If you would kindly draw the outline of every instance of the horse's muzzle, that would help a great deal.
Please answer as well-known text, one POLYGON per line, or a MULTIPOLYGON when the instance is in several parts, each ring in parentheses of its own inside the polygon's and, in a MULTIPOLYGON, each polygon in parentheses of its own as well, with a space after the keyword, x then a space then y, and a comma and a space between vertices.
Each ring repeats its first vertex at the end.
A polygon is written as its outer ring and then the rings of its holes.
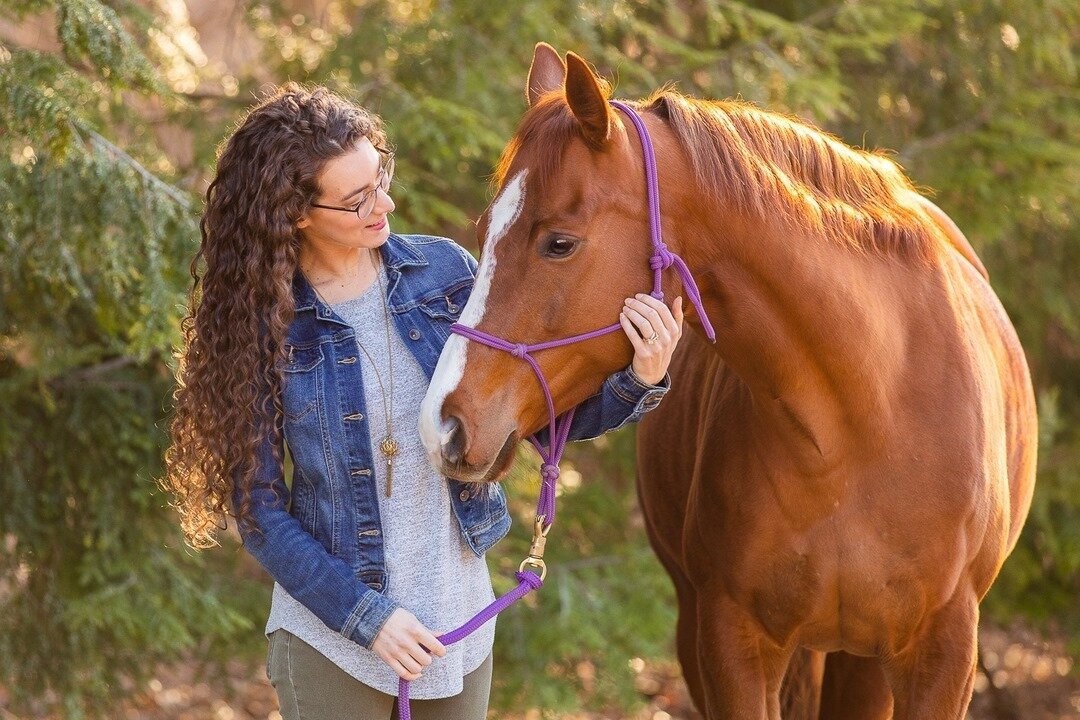
POLYGON ((477 466, 466 462, 466 452, 469 445, 463 423, 456 417, 452 415, 445 420, 448 431, 437 458, 437 466, 442 474, 462 482, 495 482, 501 479, 509 470, 513 460, 513 451, 519 440, 516 432, 510 433, 492 462, 486 466, 477 466))

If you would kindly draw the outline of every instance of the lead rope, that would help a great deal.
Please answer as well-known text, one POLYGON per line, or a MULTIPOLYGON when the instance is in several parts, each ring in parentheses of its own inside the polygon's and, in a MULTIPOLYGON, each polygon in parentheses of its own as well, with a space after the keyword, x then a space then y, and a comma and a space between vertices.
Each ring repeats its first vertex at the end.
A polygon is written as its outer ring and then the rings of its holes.
MULTIPOLYGON (((559 464, 566 445, 575 408, 556 418, 551 391, 532 352, 566 345, 605 335, 621 328, 619 323, 586 333, 562 339, 529 345, 510 342, 467 326, 453 323, 451 331, 474 341, 506 352, 529 363, 538 379, 544 394, 548 412, 550 449, 545 449, 535 434, 528 438, 543 459, 540 468, 541 484, 530 551, 516 573, 517 587, 500 597, 459 628, 440 636, 439 640, 446 647, 466 637, 500 612, 530 592, 542 587, 547 571, 543 558, 548 533, 555 518, 555 491, 560 472, 559 464), (538 568, 539 575, 525 567, 538 568)), ((715 334, 703 306, 699 290, 684 260, 669 250, 662 239, 657 173, 654 149, 646 127, 635 111, 621 101, 611 100, 610 104, 625 113, 634 125, 641 141, 646 180, 650 231, 654 251, 648 262, 655 276, 652 297, 663 300, 662 271, 674 265, 681 278, 685 291, 696 311, 708 338, 715 342, 715 334)), ((400 678, 398 695, 400 720, 411 720, 409 697, 409 681, 400 678)))

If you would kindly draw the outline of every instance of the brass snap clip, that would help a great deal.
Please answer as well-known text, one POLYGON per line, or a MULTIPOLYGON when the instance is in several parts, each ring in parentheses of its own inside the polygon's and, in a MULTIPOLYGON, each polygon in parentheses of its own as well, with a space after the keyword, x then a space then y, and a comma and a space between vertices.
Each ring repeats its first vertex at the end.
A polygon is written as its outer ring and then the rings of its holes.
POLYGON ((538 515, 535 520, 533 537, 528 556, 522 562, 519 567, 519 572, 523 572, 527 566, 536 568, 540 570, 540 577, 542 582, 546 577, 547 568, 543 558, 547 537, 549 531, 551 526, 544 527, 545 515, 538 515))

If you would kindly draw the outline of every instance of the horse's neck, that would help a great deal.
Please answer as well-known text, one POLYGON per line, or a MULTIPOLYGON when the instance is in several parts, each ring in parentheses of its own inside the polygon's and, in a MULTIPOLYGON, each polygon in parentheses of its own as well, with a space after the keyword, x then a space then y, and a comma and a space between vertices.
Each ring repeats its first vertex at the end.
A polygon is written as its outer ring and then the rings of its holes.
POLYGON ((756 436, 765 442, 782 442, 792 448, 795 462, 804 473, 827 472, 856 441, 872 442, 882 424, 888 422, 888 401, 903 372, 904 327, 896 327, 896 318, 903 318, 903 308, 897 306, 903 284, 919 281, 915 270, 872 254, 862 254, 820 238, 795 236, 721 215, 687 215, 677 233, 677 250, 688 263, 697 280, 717 336, 715 349, 747 385, 754 399, 755 421, 762 427, 756 436))

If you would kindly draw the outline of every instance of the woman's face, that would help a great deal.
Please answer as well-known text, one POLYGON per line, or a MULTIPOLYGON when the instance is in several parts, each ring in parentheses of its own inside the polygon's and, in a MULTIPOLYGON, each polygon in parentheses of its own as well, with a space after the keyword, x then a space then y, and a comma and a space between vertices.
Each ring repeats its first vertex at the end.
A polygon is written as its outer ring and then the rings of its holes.
POLYGON ((341 208, 354 208, 361 202, 361 214, 370 206, 370 214, 360 219, 355 211, 313 207, 296 223, 307 243, 353 248, 377 248, 385 242, 390 232, 388 214, 396 208, 388 194, 378 186, 387 156, 377 150, 367 137, 362 137, 352 149, 326 163, 318 179, 320 190, 314 203, 341 208), (364 201, 374 192, 374 205, 364 201))

